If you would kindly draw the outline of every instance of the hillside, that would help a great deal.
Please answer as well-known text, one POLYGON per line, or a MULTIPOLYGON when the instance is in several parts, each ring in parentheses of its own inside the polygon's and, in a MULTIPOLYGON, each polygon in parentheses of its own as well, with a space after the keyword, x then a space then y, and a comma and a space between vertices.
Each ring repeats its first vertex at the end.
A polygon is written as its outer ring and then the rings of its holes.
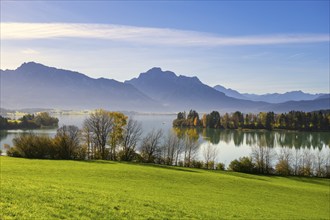
POLYGON ((1 196, 0 201, 1 219, 51 219, 55 218, 86 219, 230 219, 234 218, 243 219, 329 219, 330 203, 329 180, 312 178, 292 178, 259 176, 228 172, 207 171, 198 169, 194 169, 149 165, 130 164, 105 161, 91 161, 87 162, 73 161, 30 160, 25 159, 12 158, 1 156, 1 196))

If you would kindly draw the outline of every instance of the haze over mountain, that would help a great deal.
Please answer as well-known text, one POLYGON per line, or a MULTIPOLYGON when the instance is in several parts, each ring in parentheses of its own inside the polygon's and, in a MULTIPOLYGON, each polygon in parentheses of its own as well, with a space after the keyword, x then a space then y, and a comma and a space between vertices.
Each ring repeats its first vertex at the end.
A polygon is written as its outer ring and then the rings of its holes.
POLYGON ((177 110, 188 109, 192 108, 201 111, 209 111, 213 109, 218 109, 222 111, 234 111, 238 109, 248 108, 252 111, 255 111, 259 108, 268 106, 268 103, 257 102, 253 102, 245 100, 240 100, 226 96, 225 94, 218 91, 209 86, 204 84, 196 77, 178 76, 174 73, 170 71, 163 71, 159 68, 153 68, 148 71, 140 74, 138 78, 134 78, 125 82, 126 84, 130 84, 134 86, 142 92, 153 99, 161 103, 167 108, 177 110))
POLYGON ((279 93, 271 93, 259 95, 255 94, 243 93, 239 93, 238 91, 228 88, 228 89, 220 85, 217 85, 213 87, 213 88, 227 95, 227 96, 236 98, 254 101, 262 101, 272 103, 281 103, 291 101, 292 101, 314 100, 327 94, 320 93, 322 94, 313 94, 305 93, 301 91, 292 91, 281 94, 279 93))
POLYGON ((32 62, 23 64, 15 70, 0 70, 1 84, 1 107, 9 109, 36 108, 83 109, 87 109, 104 108, 110 110, 120 110, 150 112, 174 112, 192 109, 202 112, 208 112, 215 110, 222 112, 231 112, 235 111, 250 112, 268 111, 287 112, 293 110, 297 110, 310 111, 322 109, 329 109, 329 97, 323 96, 318 99, 309 101, 293 101, 277 104, 271 104, 266 102, 237 99, 241 97, 237 91, 231 90, 231 94, 236 94, 237 98, 230 97, 219 91, 209 86, 204 84, 196 77, 178 76, 174 73, 170 71, 163 71, 159 68, 153 68, 137 77, 123 83, 115 80, 102 78, 94 79, 80 73, 46 66, 32 62))
POLYGON ((8 108, 32 108, 36 107, 41 108, 83 109, 100 108, 105 108, 114 110, 131 109, 141 110, 147 108, 153 109, 157 104, 132 86, 115 80, 102 78, 94 79, 80 73, 46 66, 32 62, 23 64, 15 70, 9 70, 1 71, 1 107, 8 108))

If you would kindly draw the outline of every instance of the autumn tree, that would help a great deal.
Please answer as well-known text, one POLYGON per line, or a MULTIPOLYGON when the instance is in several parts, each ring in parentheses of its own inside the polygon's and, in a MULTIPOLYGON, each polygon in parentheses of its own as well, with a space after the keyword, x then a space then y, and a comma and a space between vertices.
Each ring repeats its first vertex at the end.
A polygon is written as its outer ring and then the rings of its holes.
POLYGON ((280 175, 286 176, 291 175, 293 170, 291 165, 293 157, 292 156, 291 149, 284 147, 286 148, 281 148, 278 157, 278 161, 276 165, 275 166, 275 172, 280 175))
POLYGON ((126 117, 123 113, 117 112, 109 112, 109 117, 112 118, 113 124, 113 126, 109 134, 110 156, 109 154, 109 156, 111 160, 115 160, 117 159, 116 156, 117 147, 123 140, 123 134, 124 126, 126 125, 127 121, 127 115, 126 117))
POLYGON ((197 129, 188 129, 185 135, 184 142, 184 165, 188 167, 192 166, 192 162, 196 155, 199 148, 199 145, 198 140, 199 136, 196 130, 197 129))

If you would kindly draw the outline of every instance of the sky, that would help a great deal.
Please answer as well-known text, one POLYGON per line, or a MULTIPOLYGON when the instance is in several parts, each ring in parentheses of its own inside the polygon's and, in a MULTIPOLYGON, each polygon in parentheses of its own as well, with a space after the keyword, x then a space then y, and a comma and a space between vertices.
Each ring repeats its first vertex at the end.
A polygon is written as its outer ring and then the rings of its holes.
POLYGON ((259 94, 300 90, 311 93, 329 93, 330 82, 329 45, 330 41, 329 28, 330 1, 178 1, 14 1, 1 0, 1 58, 1 69, 15 69, 25 62, 34 61, 49 66, 81 72, 93 78, 105 77, 122 81, 129 80, 154 67, 172 71, 178 75, 197 76, 202 82, 211 86, 220 85, 237 90, 243 93, 254 93, 259 94))

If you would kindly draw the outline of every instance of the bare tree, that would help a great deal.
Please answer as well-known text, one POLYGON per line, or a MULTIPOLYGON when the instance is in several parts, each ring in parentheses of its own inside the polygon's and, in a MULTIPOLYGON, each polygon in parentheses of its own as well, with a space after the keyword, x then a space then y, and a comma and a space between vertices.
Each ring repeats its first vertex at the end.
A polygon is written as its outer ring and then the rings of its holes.
POLYGON ((131 118, 129 118, 127 125, 124 127, 123 138, 121 156, 121 160, 127 161, 131 161, 133 159, 137 145, 137 144, 141 137, 142 133, 142 125, 135 120, 131 118))
POLYGON ((188 167, 191 167, 193 161, 198 151, 199 147, 198 139, 195 138, 188 135, 187 134, 184 140, 184 165, 188 167))
POLYGON ((256 169, 257 168, 259 173, 271 173, 272 171, 273 165, 272 167, 273 160, 276 154, 273 148, 265 146, 254 146, 253 148, 252 146, 252 151, 251 155, 252 159, 256 165, 256 169))
POLYGON ((156 130, 154 129, 146 135, 147 136, 143 138, 140 150, 142 158, 143 158, 145 162, 156 162, 156 159, 158 159, 160 155, 160 149, 161 139, 163 135, 163 131, 160 129, 156 130))
POLYGON ((312 176, 313 174, 313 162, 314 156, 310 151, 309 149, 305 149, 302 154, 301 158, 300 159, 300 165, 299 169, 298 174, 302 176, 312 176))
POLYGON ((172 165, 177 164, 178 160, 179 157, 182 151, 182 145, 180 140, 173 132, 169 131, 168 135, 166 136, 161 150, 162 150, 162 155, 164 163, 168 165, 172 165))
POLYGON ((93 139, 93 134, 90 128, 87 124, 84 124, 82 129, 81 132, 81 137, 83 141, 84 145, 87 149, 87 158, 90 159, 95 159, 95 155, 96 151, 95 146, 93 139))
POLYGON ((92 139, 95 145, 95 153, 99 153, 102 159, 107 159, 107 157, 108 153, 106 149, 106 145, 109 141, 110 135, 109 135, 113 129, 114 125, 114 121, 110 114, 109 115, 110 112, 100 109, 90 114, 90 115, 84 122, 84 126, 92 135, 92 139))
POLYGON ((317 151, 315 155, 315 165, 314 165, 316 173, 316 176, 321 177, 327 176, 326 175, 326 158, 324 154, 323 155, 322 151, 318 150, 317 151))
POLYGON ((203 155, 205 163, 207 169, 213 169, 212 165, 214 166, 216 158, 218 153, 218 149, 215 145, 211 145, 209 141, 208 143, 203 146, 202 151, 203 151, 203 155))
POLYGON ((301 154, 301 150, 297 148, 295 148, 295 150, 293 154, 293 169, 294 175, 299 175, 300 160, 301 154))

